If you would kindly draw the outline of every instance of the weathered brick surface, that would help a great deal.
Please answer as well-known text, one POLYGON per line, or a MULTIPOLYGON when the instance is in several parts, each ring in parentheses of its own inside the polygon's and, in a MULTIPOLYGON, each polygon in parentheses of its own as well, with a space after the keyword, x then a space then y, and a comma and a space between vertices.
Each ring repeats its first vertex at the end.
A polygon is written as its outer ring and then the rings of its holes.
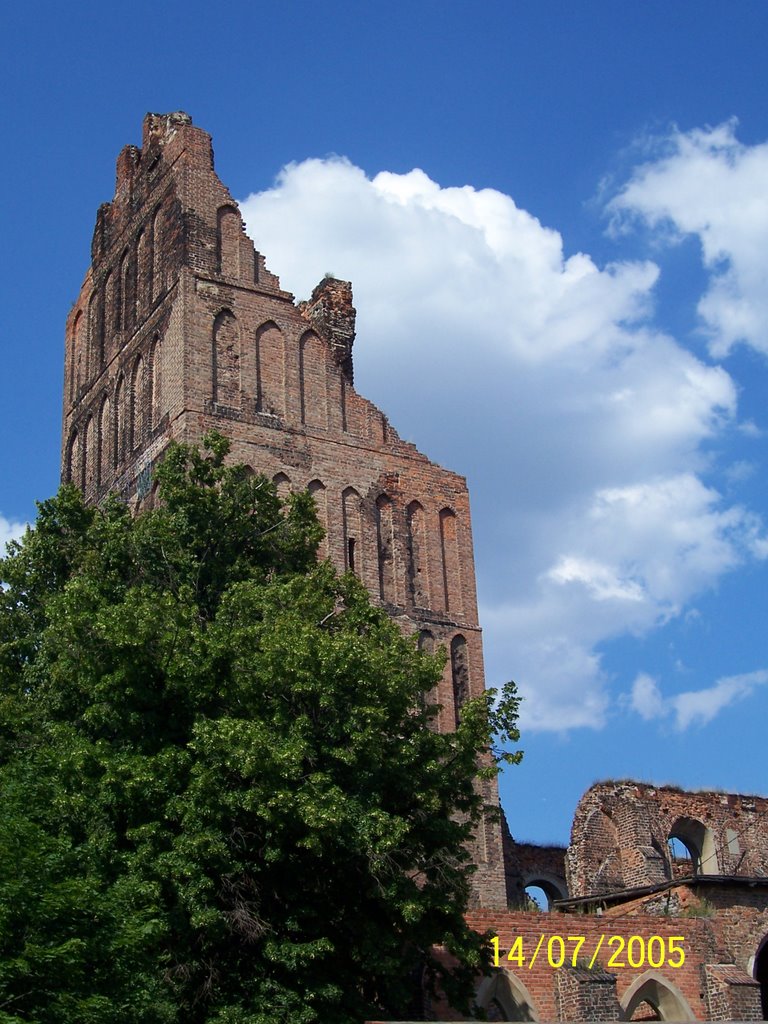
POLYGON ((768 873, 768 798, 712 792, 687 792, 671 787, 658 787, 625 781, 600 783, 590 788, 580 800, 575 813, 566 864, 570 897, 584 896, 661 883, 693 874, 732 875, 747 877, 765 877, 768 873), (682 838, 693 854, 692 860, 676 860, 670 856, 668 841, 671 836, 682 838))
POLYGON ((543 889, 550 901, 567 897, 568 893, 565 872, 566 849, 561 846, 542 846, 534 844, 516 842, 511 835, 505 817, 502 821, 502 837, 508 905, 511 909, 526 909, 527 900, 525 889, 529 886, 538 886, 543 889))
MULTIPOLYGON (((75 481, 92 502, 115 490, 136 508, 152 502, 151 471, 171 439, 196 443, 212 428, 232 439, 232 458, 277 481, 281 490, 311 488, 327 535, 323 550, 341 570, 351 567, 405 631, 419 633, 425 645, 445 644, 452 654, 437 695, 442 707, 436 727, 452 731, 463 700, 484 688, 482 645, 478 620, 469 499, 464 478, 436 465, 397 435, 384 414, 353 387, 352 347, 356 330, 350 283, 325 278, 298 308, 245 234, 238 207, 214 171, 211 138, 182 113, 146 116, 141 149, 128 145, 118 157, 115 199, 99 208, 92 246, 92 263, 66 327, 62 478, 75 481)), ((476 899, 485 906, 505 906, 500 825, 489 819, 476 839, 476 899)), ((498 803, 495 783, 484 787, 489 804, 498 803)))
POLYGON ((759 986, 749 975, 730 964, 724 965, 705 965, 704 973, 707 1000, 710 1020, 761 1020, 763 1015, 761 1010, 759 986))
POLYGON ((577 966, 567 965, 555 971, 555 996, 558 1009, 558 1019, 565 1021, 610 1021, 619 1019, 620 1008, 617 996, 615 975, 598 967, 588 969, 577 966))
MULTIPOLYGON (((488 931, 499 936, 501 949, 509 950, 518 936, 522 938, 527 961, 522 967, 514 966, 508 973, 523 982, 533 998, 532 1011, 536 1020, 616 1019, 638 983, 661 982, 673 996, 679 993, 696 1019, 707 1019, 708 1011, 703 983, 702 965, 717 961, 716 940, 706 919, 669 919, 607 918, 591 915, 513 912, 503 913, 477 911, 469 915, 470 924, 481 933, 488 931), (582 967, 584 958, 588 963, 602 936, 606 936, 595 964, 599 968, 601 981, 596 986, 594 995, 586 988, 580 997, 582 1008, 593 1004, 592 999, 598 1000, 601 1013, 608 1013, 610 984, 605 983, 605 973, 616 977, 616 997, 620 1003, 615 1016, 596 1017, 591 1011, 584 1016, 573 1017, 562 1014, 558 1000, 578 998, 572 993, 575 985, 580 991, 589 972, 572 977, 567 984, 558 980, 559 969, 550 968, 545 955, 551 936, 584 936, 585 941, 577 966, 582 967), (609 959, 619 944, 607 945, 608 937, 619 936, 626 942, 637 934, 646 940, 655 935, 667 942, 671 936, 682 936, 686 958, 682 968, 616 967, 616 962, 627 963, 626 953, 611 964, 609 959), (534 966, 528 966, 542 934, 544 939, 534 966)), ((560 944, 555 940, 553 951, 558 954, 560 944)), ((566 950, 574 948, 567 942, 566 950)))

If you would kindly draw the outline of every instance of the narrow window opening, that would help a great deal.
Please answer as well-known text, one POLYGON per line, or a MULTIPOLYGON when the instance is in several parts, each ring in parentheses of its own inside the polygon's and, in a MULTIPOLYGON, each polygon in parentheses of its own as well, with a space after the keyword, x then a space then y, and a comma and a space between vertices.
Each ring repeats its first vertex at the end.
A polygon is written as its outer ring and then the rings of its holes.
POLYGON ((343 492, 342 499, 343 529, 343 545, 342 550, 346 563, 346 569, 359 576, 363 575, 366 550, 362 544, 363 530, 361 499, 357 491, 350 487, 343 492), (361 547, 356 543, 361 540, 361 547))
POLYGON ((411 600, 416 607, 429 607, 429 592, 426 566, 427 540, 424 508, 415 500, 409 506, 407 511, 408 533, 408 574, 411 600))
POLYGON ((378 557, 379 593, 381 601, 395 603, 396 599, 395 589, 394 540, 392 504, 386 495, 380 495, 376 502, 376 514, 378 557))
POLYGON ((458 635, 452 639, 450 646, 451 673, 452 678, 456 727, 460 724, 462 707, 469 697, 470 687, 468 655, 466 639, 462 636, 458 635))

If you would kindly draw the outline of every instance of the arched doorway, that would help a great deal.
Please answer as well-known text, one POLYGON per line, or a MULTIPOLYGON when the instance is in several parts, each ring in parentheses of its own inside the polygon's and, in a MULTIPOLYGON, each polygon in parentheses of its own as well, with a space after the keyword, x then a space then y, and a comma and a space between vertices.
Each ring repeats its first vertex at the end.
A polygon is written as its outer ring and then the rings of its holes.
POLYGON ((713 831, 697 820, 681 816, 674 822, 669 834, 670 857, 673 877, 687 873, 696 875, 703 874, 719 874, 713 831))
POLYGON ((488 1021, 506 1021, 531 1022, 539 1019, 529 992, 524 984, 511 972, 504 969, 496 969, 491 976, 483 979, 480 983, 475 998, 478 1009, 482 1009, 488 1021))
POLYGON ((629 986, 620 1001, 621 1009, 621 1019, 625 1021, 646 1021, 650 1020, 669 1021, 694 1021, 695 1017, 679 989, 656 971, 647 971, 629 986))
MULTIPOLYGON (((568 893, 565 879, 546 872, 532 872, 524 875, 523 886, 529 901, 537 906, 541 911, 547 911, 551 909, 553 901, 568 898, 568 893)), ((534 905, 530 909, 535 909, 534 905)))

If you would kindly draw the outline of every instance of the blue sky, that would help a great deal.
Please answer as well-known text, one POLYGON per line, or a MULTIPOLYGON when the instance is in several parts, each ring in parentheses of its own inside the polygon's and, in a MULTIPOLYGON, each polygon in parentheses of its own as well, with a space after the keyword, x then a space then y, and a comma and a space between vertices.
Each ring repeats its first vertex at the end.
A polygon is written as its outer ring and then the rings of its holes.
POLYGON ((766 792, 761 760, 768 689, 766 634, 768 547, 766 364, 768 349, 768 119, 765 64, 768 6, 761 2, 511 2, 286 3, 33 4, 8 11, 0 40, 3 140, 2 341, 0 375, 0 538, 11 534, 57 486, 64 320, 86 271, 96 208, 113 195, 115 157, 124 143, 138 143, 144 112, 183 109, 213 135, 218 172, 242 205, 250 233, 283 284, 302 298, 327 270, 353 281, 357 309, 356 382, 424 452, 470 479, 488 682, 516 678, 524 695, 524 761, 502 780, 502 795, 513 834, 522 839, 566 842, 577 797, 597 778, 624 777, 746 792, 766 792))

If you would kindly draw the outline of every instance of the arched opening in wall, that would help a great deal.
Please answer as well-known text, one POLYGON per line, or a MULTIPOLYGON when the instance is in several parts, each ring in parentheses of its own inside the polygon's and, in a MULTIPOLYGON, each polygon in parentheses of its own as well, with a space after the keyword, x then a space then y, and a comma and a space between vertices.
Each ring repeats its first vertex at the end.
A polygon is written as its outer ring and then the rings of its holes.
POLYGON ((268 322, 261 326, 256 333, 256 368, 257 382, 256 405, 257 411, 281 417, 285 416, 285 345, 282 333, 274 322, 268 322))
POLYGON ((72 432, 70 438, 67 448, 67 454, 65 466, 65 482, 79 485, 79 433, 76 427, 72 432))
POLYGON ((564 878, 558 877, 548 872, 536 872, 524 875, 523 882, 526 895, 532 903, 531 909, 537 909, 543 911, 549 911, 554 901, 568 898, 567 886, 564 878))
POLYGON ((478 986, 475 997, 476 1008, 483 1010, 488 1021, 506 1021, 529 1022, 538 1021, 539 1017, 532 998, 525 985, 510 971, 503 968, 495 969, 491 976, 483 979, 478 986))
POLYGON ((152 221, 152 235, 151 239, 152 253, 151 263, 152 271, 151 275, 152 283, 151 295, 154 302, 165 289, 165 280, 163 251, 163 231, 164 227, 162 210, 159 206, 154 213, 152 221))
POLYGON ((327 493, 324 484, 319 480, 315 479, 308 484, 308 490, 315 503, 319 522, 324 531, 324 536, 320 543, 318 551, 319 557, 325 559, 329 555, 327 493))
POLYGON ((161 389, 162 383, 161 362, 162 354, 160 336, 155 334, 150 350, 149 375, 149 406, 148 425, 149 429, 154 429, 159 423, 162 417, 162 402, 161 389))
POLYGON ((344 490, 342 497, 345 569, 361 577, 363 573, 362 530, 362 507, 360 495, 354 488, 349 487, 344 490))
POLYGON ((460 565, 458 545, 457 520, 455 513, 449 508, 443 508, 439 514, 439 518, 442 570, 443 609, 447 611, 456 612, 461 610, 461 592, 460 565))
POLYGON ((109 396, 105 395, 99 412, 98 429, 97 452, 98 459, 97 472, 97 486, 101 487, 109 478, 110 405, 109 396))
POLYGON ((694 1021, 695 1017, 679 989, 656 971, 647 971, 629 986, 620 1000, 621 1020, 625 1021, 642 1020, 681 1021, 694 1021))
POLYGON ((224 310, 217 315, 214 321, 212 354, 213 368, 213 401, 218 405, 229 408, 240 408, 240 355, 239 332, 235 316, 228 310, 224 310))
POLYGON ((125 433, 124 424, 124 399, 125 389, 124 378, 122 374, 118 379, 115 390, 113 417, 114 424, 112 446, 112 460, 114 469, 118 468, 123 458, 124 452, 124 437, 125 433))
POLYGON ((82 384, 83 341, 84 331, 84 320, 82 310, 78 310, 72 327, 72 340, 70 358, 70 402, 74 400, 82 384))
POLYGON ((754 961, 753 976, 760 986, 760 990, 762 1014, 762 1020, 768 1020, 768 935, 762 941, 759 947, 754 961))
POLYGON ((115 332, 120 331, 124 325, 124 313, 126 272, 128 256, 127 252, 124 252, 121 257, 115 281, 115 299, 113 311, 113 318, 112 327, 115 332))
POLYGON ((673 877, 684 877, 686 873, 696 875, 719 874, 713 831, 696 819, 681 817, 674 822, 668 837, 670 858, 673 877))
POLYGON ((431 655, 435 653, 435 638, 432 632, 428 630, 421 630, 419 633, 417 643, 418 649, 423 651, 431 655))
POLYGON ((100 294, 98 290, 94 290, 90 298, 88 312, 86 378, 90 381, 100 372, 102 365, 100 354, 100 344, 99 337, 101 325, 100 304, 100 294))
POLYGON ((241 223, 240 216, 237 210, 231 206, 221 206, 217 212, 217 272, 223 276, 234 278, 240 278, 240 245, 241 223))
POLYGON ((681 840, 675 836, 671 836, 668 840, 668 852, 674 875, 679 876, 695 875, 695 853, 681 840))
POLYGON ((550 908, 549 901, 546 893, 543 888, 537 885, 527 885, 525 888, 525 910, 537 912, 548 912, 550 908))
POLYGON ((326 348, 318 336, 312 332, 308 332, 301 338, 299 353, 301 420, 303 424, 322 428, 327 427, 327 379, 326 348))
POLYGON ((95 457, 96 453, 95 436, 96 428, 93 417, 89 415, 86 421, 82 436, 83 440, 83 445, 81 459, 82 467, 81 488, 84 494, 90 493, 94 485, 95 469, 95 457))
POLYGON ((729 854, 736 857, 740 856, 742 852, 740 843, 739 842, 739 833, 731 828, 726 828, 725 833, 726 846, 729 854))
POLYGON ((636 1008, 632 1015, 631 1020, 635 1022, 652 1021, 659 1021, 662 1019, 659 1010, 646 1000, 643 1000, 636 1008))
POLYGON ((410 596, 415 607, 429 608, 429 586, 427 564, 427 537, 425 512, 423 507, 418 501, 414 501, 409 504, 407 511, 408 539, 408 579, 410 590, 410 596))
POLYGON ((376 500, 375 506, 376 514, 378 561, 379 594, 381 601, 396 604, 395 579, 395 553, 393 504, 390 498, 385 494, 380 494, 376 500))
POLYGON ((285 473, 281 472, 273 476, 273 483, 276 488, 278 496, 282 501, 285 501, 291 493, 291 482, 289 477, 285 473))
POLYGON ((154 216, 150 219, 147 231, 145 268, 145 299, 147 311, 152 307, 155 295, 154 288, 155 253, 154 216))
MULTIPOLYGON (((417 649, 431 655, 435 653, 436 641, 433 633, 429 630, 421 630, 418 635, 417 642, 417 649)), ((438 705, 438 693, 437 686, 436 686, 427 691, 422 691, 419 696, 419 702, 422 709, 429 705, 438 705)), ((434 716, 439 722, 439 707, 437 707, 434 716)))
POLYGON ((132 332, 136 322, 136 275, 135 250, 125 253, 123 258, 122 279, 122 326, 125 331, 132 332))
POLYGON ((133 450, 143 442, 145 434, 145 379, 143 359, 139 356, 136 360, 132 375, 130 393, 130 407, 128 428, 129 438, 129 450, 133 450))
POLYGON ((457 727, 461 719, 461 710, 469 696, 470 690, 470 676, 468 650, 466 640, 462 635, 458 634, 451 639, 450 649, 451 671, 454 703, 455 721, 457 727))
POLYGON ((113 324, 115 296, 114 275, 110 269, 106 275, 104 283, 103 300, 101 306, 101 328, 100 332, 101 340, 101 366, 107 361, 107 356, 112 350, 111 340, 113 336, 113 324))
POLYGON ((151 271, 149 265, 149 255, 148 230, 141 229, 137 238, 135 250, 136 279, 135 290, 135 316, 137 323, 141 321, 148 306, 148 291, 147 286, 151 271))

